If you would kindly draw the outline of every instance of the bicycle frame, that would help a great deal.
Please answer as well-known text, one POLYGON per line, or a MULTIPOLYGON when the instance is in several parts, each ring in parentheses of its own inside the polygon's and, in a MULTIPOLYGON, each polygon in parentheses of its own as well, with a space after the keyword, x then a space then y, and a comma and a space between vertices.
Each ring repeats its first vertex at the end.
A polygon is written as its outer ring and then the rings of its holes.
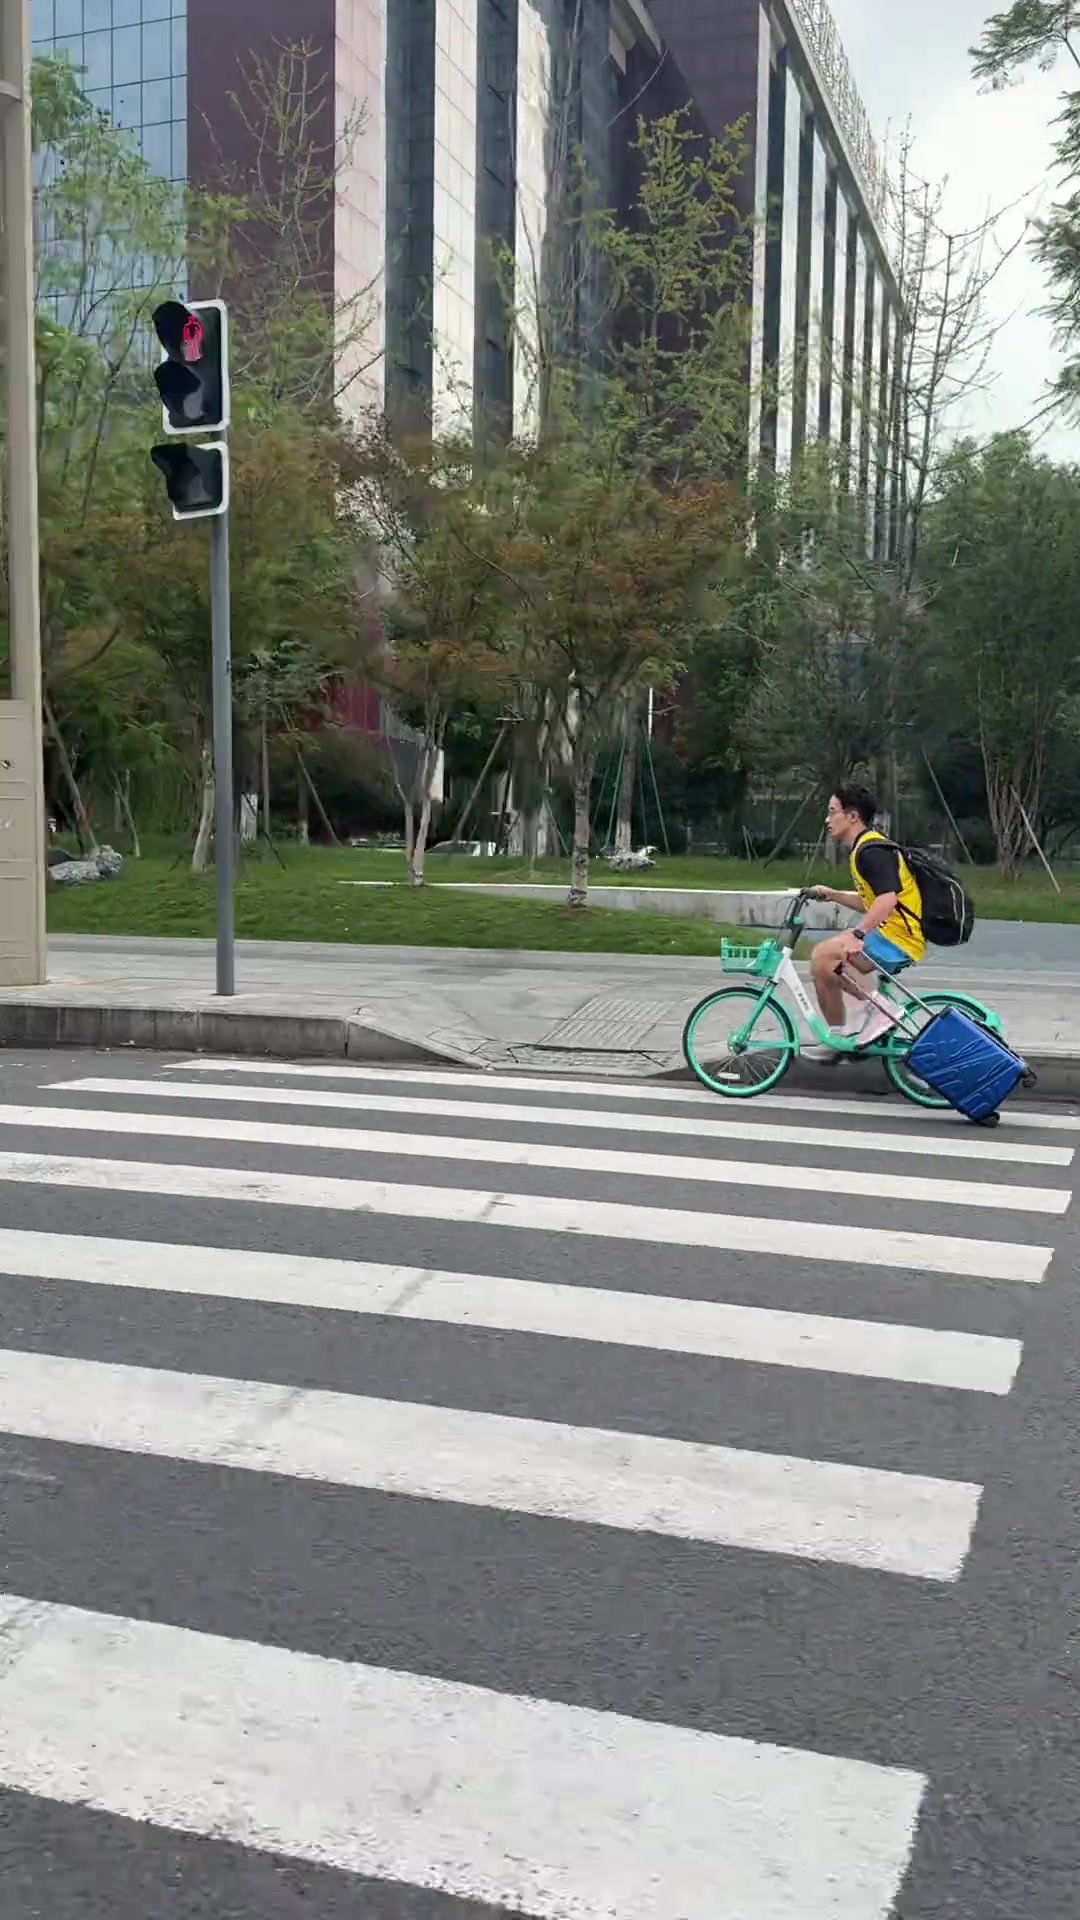
MULTIPOLYGON (((912 990, 880 971, 866 976, 845 975, 845 984, 868 998, 876 994, 894 1003, 898 1014, 897 1027, 875 1041, 860 1047, 858 1034, 837 1038, 810 997, 794 963, 792 951, 805 927, 800 914, 807 895, 799 892, 793 900, 781 928, 774 961, 762 981, 762 992, 750 1016, 732 1037, 733 1043, 753 1052, 752 1031, 763 1008, 780 990, 789 994, 812 1037, 819 1044, 837 1053, 857 1053, 863 1058, 884 1058, 897 1051, 898 1044, 907 1049, 915 1036, 907 1026, 906 1018, 915 1007, 932 1015, 935 1009, 927 1006, 912 990)), ((956 997, 965 1002, 993 1033, 1001 1032, 999 1017, 972 997, 960 994, 956 997)), ((796 1045, 801 1050, 802 1035, 796 1022, 796 1045)))

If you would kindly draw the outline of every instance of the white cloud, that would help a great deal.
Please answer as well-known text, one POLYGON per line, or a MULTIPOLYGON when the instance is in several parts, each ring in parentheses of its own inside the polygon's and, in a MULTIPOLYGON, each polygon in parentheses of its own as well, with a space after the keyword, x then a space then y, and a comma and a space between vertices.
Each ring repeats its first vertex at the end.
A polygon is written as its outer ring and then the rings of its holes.
MULTIPOLYGON (((1054 114, 1064 77, 1033 72, 1021 86, 995 94, 981 93, 972 77, 969 52, 996 0, 907 0, 901 9, 894 0, 830 0, 868 113, 880 134, 894 143, 910 118, 920 172, 932 180, 947 177, 946 217, 953 228, 971 227, 990 210, 1024 202, 1001 223, 1001 239, 1010 244, 1022 230, 1024 219, 1046 199, 1054 114)), ((1048 326, 1036 311, 1045 299, 1044 278, 1024 248, 1004 268, 993 294, 992 313, 1000 328, 991 365, 992 386, 984 399, 973 400, 958 427, 980 432, 1024 423, 1034 412, 1059 359, 1048 326)), ((1080 434, 1055 427, 1043 443, 1047 450, 1068 458, 1080 455, 1080 434)))

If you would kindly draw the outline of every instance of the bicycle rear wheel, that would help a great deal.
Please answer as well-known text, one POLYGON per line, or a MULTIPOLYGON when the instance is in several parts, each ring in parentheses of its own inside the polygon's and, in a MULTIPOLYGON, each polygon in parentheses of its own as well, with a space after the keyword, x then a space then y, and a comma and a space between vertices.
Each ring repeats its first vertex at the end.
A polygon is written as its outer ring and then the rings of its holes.
POLYGON ((762 1000, 760 992, 747 987, 732 987, 711 994, 690 1013, 683 1034, 683 1056, 700 1082, 712 1091, 729 1098, 751 1098, 779 1085, 800 1050, 796 1026, 785 1006, 775 996, 762 1000))
POLYGON ((935 1014, 953 1006, 980 1025, 986 1025, 986 1011, 978 1003, 959 993, 939 992, 926 994, 922 999, 922 1006, 911 1006, 905 1021, 906 1035, 884 1058, 885 1073, 893 1086, 908 1102, 933 1110, 951 1110, 952 1103, 921 1079, 907 1064, 910 1047, 935 1014))

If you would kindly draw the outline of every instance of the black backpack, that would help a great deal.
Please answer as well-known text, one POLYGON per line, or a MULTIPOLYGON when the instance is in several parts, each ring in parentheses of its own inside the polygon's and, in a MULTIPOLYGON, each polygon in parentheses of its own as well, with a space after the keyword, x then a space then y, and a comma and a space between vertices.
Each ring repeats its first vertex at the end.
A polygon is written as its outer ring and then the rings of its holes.
POLYGON ((976 919, 974 904, 963 886, 946 862, 941 857, 926 850, 886 839, 883 843, 902 856, 919 888, 922 904, 921 929, 928 944, 946 948, 964 945, 971 939, 976 919))

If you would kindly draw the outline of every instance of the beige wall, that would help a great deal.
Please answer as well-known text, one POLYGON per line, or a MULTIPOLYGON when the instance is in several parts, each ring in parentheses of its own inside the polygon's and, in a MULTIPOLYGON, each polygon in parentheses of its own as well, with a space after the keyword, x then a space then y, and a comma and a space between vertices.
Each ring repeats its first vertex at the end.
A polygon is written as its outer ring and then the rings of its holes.
POLYGON ((344 409, 354 414, 382 403, 384 388, 385 134, 384 125, 385 0, 335 0, 335 122, 341 168, 335 217, 334 260, 335 295, 339 314, 339 344, 335 376, 344 409))
POLYGON ((477 0, 436 0, 435 88, 433 318, 433 418, 438 431, 470 430, 474 377, 476 228, 477 0))

